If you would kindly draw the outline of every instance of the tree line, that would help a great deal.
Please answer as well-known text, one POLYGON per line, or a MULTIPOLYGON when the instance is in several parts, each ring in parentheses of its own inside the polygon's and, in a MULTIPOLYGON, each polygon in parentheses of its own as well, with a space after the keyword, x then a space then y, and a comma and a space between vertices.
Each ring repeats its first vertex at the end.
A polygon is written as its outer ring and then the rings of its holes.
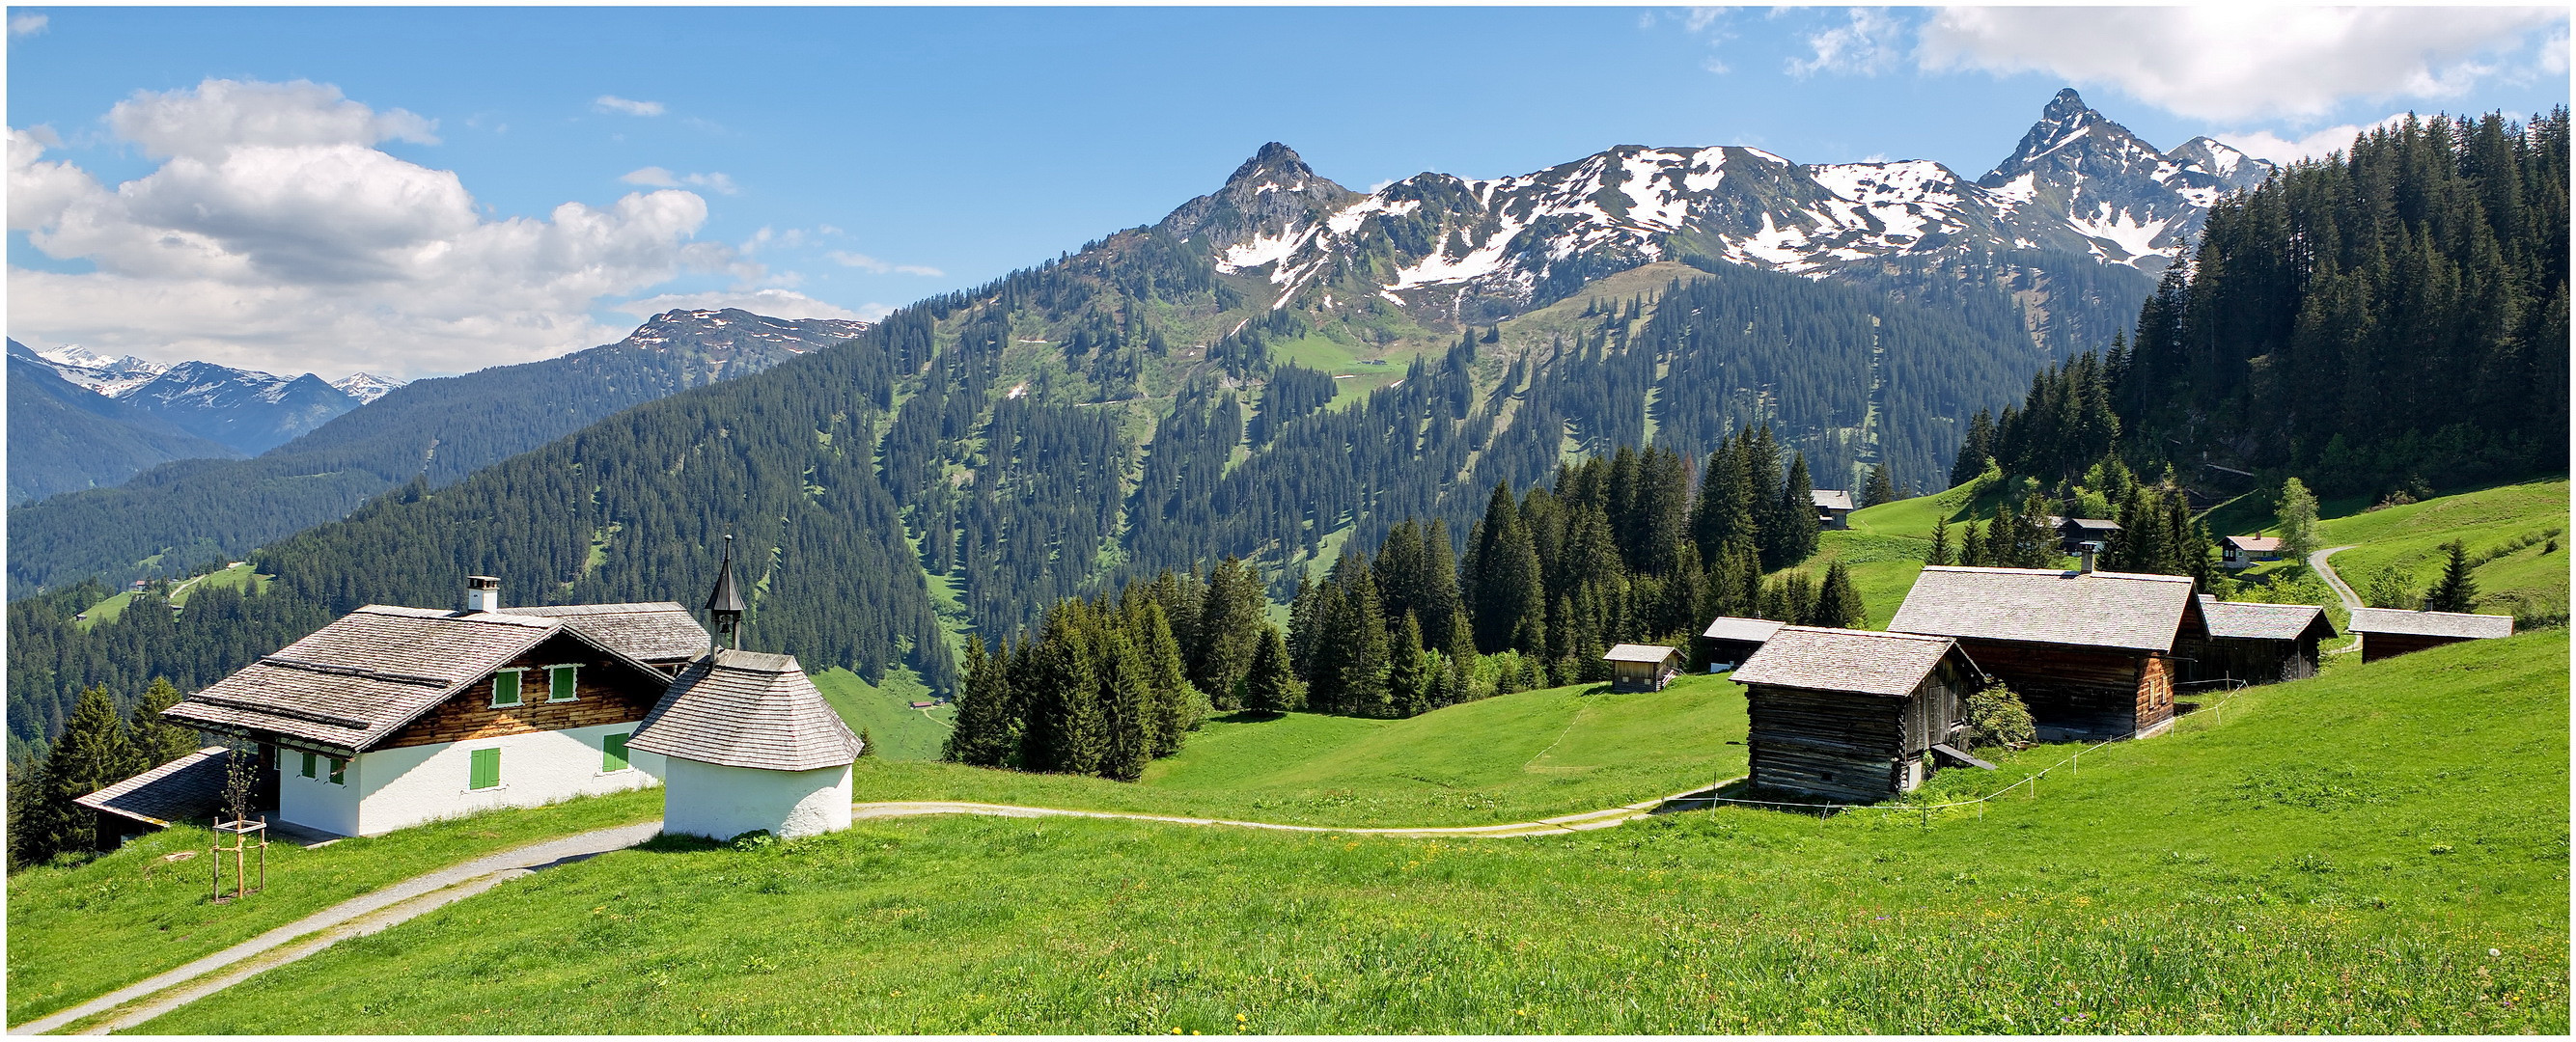
POLYGON ((44 862, 60 854, 86 854, 115 837, 97 834, 97 813, 73 801, 112 784, 198 750, 198 733, 165 720, 160 712, 181 700, 179 690, 166 679, 156 678, 133 704, 130 714, 120 715, 116 698, 103 686, 81 691, 60 735, 42 758, 24 769, 12 766, 9 779, 8 858, 11 869, 44 862))

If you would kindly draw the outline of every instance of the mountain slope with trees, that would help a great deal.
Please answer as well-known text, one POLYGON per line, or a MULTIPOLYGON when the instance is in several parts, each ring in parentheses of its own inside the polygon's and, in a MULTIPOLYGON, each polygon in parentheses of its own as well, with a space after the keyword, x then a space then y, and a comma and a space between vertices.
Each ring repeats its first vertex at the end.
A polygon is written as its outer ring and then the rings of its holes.
POLYGON ((13 506, 60 494, 115 485, 150 467, 178 459, 235 457, 235 450, 186 432, 150 413, 67 382, 13 340, 8 342, 8 456, 7 501, 13 506))

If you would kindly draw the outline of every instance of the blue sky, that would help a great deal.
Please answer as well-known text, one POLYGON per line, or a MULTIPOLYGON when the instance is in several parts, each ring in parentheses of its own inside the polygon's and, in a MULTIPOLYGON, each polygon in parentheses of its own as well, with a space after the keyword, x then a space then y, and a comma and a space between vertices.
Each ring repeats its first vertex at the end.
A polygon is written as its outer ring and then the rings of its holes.
POLYGON ((612 340, 656 306, 737 302, 776 314, 865 315, 1040 261, 1210 190, 1265 140, 1286 141, 1323 174, 1358 190, 1428 169, 1478 177, 1524 173, 1620 144, 1751 144, 1802 162, 1930 157, 1974 178, 2007 154, 2055 90, 2066 85, 2161 148, 2205 132, 2270 155, 2296 155, 2405 109, 2527 113, 2567 101, 2566 11, 2382 9, 2363 11, 1742 8, 1276 9, 136 9, 11 7, 7 113, 11 142, 10 333, 23 341, 338 376, 359 367, 409 377, 525 360, 612 340))

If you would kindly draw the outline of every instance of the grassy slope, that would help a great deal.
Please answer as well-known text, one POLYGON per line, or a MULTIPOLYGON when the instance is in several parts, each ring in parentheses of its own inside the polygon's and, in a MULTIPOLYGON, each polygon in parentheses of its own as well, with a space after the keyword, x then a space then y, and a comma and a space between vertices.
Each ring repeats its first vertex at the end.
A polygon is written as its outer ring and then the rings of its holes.
POLYGON ((2463 539, 2473 555, 2520 537, 2554 533, 2560 550, 2546 555, 2538 544, 2483 565, 2475 573, 2481 592, 2479 611, 2496 612, 2565 610, 2569 599, 2569 567, 2566 555, 2570 484, 2561 479, 2506 486, 2321 521, 2321 545, 2359 544, 2334 556, 2335 569, 2360 590, 2381 567, 2395 566, 2405 572, 2420 590, 2439 578, 2447 558, 2440 545, 2454 538, 2463 539))
MULTIPOLYGON (((2220 724, 2197 716, 2171 736, 2098 750, 2043 789, 1934 822, 1866 812, 1827 819, 1748 809, 1682 814, 1597 834, 1502 841, 1351 839, 1119 822, 940 818, 864 823, 850 832, 751 853, 665 843, 550 871, 255 979, 148 1025, 187 1032, 1534 1032, 2567 1032, 2567 636, 2557 632, 2452 647, 2245 694, 2220 724)), ((1997 776, 1952 770, 1941 787, 1994 787, 1997 776)), ((2004 765, 2019 770, 2063 754, 2048 748, 2004 765)))
POLYGON ((1499 696, 1404 720, 1370 720, 1302 714, 1264 719, 1247 713, 1211 720, 1178 755, 1152 764, 1140 783, 988 770, 941 763, 864 763, 853 784, 857 800, 948 798, 1061 807, 1179 814, 1319 825, 1459 825, 1522 821, 1612 806, 1677 792, 1743 773, 1745 719, 1740 687, 1721 677, 1683 677, 1663 693, 1582 694, 1599 688, 1567 687, 1499 696))
POLYGON ((954 705, 944 704, 926 711, 909 708, 909 702, 930 700, 930 693, 908 669, 890 673, 883 687, 868 684, 863 678, 837 667, 812 677, 822 696, 854 731, 864 729, 876 744, 878 756, 886 759, 917 760, 937 759, 941 754, 955 718, 954 705))
POLYGON ((528 810, 501 811, 308 850, 286 843, 268 847, 268 890, 239 905, 208 904, 207 829, 181 827, 146 836, 89 864, 70 868, 31 868, 8 878, 7 1020, 17 1024, 194 960, 340 901, 402 879, 511 847, 593 829, 652 820, 661 812, 661 791, 652 789, 528 810), (163 854, 199 850, 192 861, 164 862, 163 854))
MULTIPOLYGON (((256 593, 266 589, 268 577, 256 575, 248 563, 228 566, 205 575, 174 583, 168 598, 171 603, 184 607, 190 593, 202 584, 240 589, 253 582, 258 584, 251 592, 256 593)), ((133 598, 131 591, 111 595, 83 611, 87 618, 76 625, 84 632, 102 623, 115 621, 133 598)))

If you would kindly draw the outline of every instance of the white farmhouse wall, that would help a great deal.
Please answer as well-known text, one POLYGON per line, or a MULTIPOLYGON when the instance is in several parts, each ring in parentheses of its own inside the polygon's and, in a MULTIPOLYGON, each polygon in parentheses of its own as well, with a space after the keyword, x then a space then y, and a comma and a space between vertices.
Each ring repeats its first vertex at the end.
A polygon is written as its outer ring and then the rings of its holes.
POLYGON ((302 751, 281 747, 278 751, 280 775, 277 820, 340 835, 355 835, 358 827, 360 799, 355 762, 344 772, 342 785, 329 782, 329 760, 319 755, 315 756, 315 778, 301 776, 302 751))
POLYGON ((724 839, 763 829, 783 839, 843 830, 851 824, 851 767, 844 765, 805 771, 777 771, 723 766, 674 757, 666 759, 664 832, 724 839))
MULTIPOLYGON (((657 784, 666 770, 666 759, 658 754, 629 750, 627 770, 603 772, 603 741, 607 735, 631 733, 638 724, 627 722, 456 742, 386 749, 365 753, 349 766, 346 790, 354 795, 354 815, 333 822, 307 821, 287 811, 292 804, 281 796, 281 816, 287 820, 349 835, 375 835, 410 826, 496 808, 536 806, 572 798, 647 787, 657 784), (500 749, 500 786, 481 790, 470 789, 472 752, 481 749, 500 749)), ((303 779, 290 777, 282 788, 290 791, 303 779)))

